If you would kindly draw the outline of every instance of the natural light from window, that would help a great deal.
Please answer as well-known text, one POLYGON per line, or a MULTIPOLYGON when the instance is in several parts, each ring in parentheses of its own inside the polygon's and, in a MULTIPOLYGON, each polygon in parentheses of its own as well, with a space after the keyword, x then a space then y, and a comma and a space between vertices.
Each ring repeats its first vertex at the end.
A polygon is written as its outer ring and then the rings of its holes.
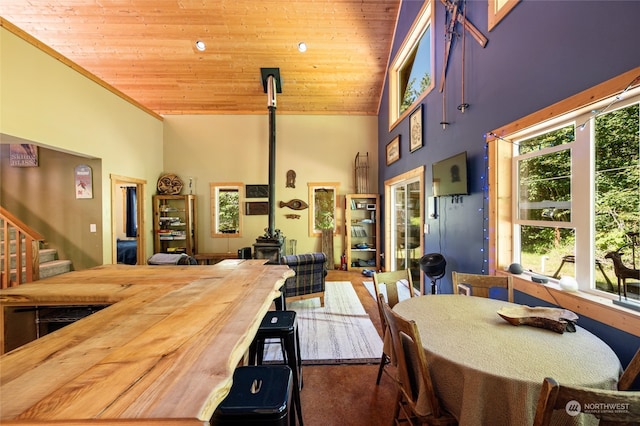
POLYGON ((210 183, 211 203, 211 237, 241 237, 241 208, 240 191, 243 184, 237 183, 210 183))
POLYGON ((433 71, 433 57, 434 53, 432 32, 433 10, 432 4, 429 0, 424 5, 398 52, 389 69, 389 118, 390 128, 394 127, 402 118, 412 110, 418 103, 434 86, 433 71))
POLYGON ((415 103, 422 93, 424 93, 431 84, 431 28, 429 25, 426 29, 412 53, 399 72, 400 93, 402 94, 402 99, 399 114, 401 115, 415 103))
MULTIPOLYGON (((640 94, 640 90, 633 90, 625 97, 619 96, 608 99, 577 114, 558 117, 545 128, 543 123, 528 134, 514 134, 512 139, 504 138, 513 144, 512 170, 514 186, 513 239, 514 255, 526 270, 555 279, 567 276, 575 277, 582 290, 598 290, 618 295, 618 282, 611 253, 618 253, 624 267, 634 269, 640 268, 640 248, 638 244, 640 228, 640 94)), ((640 300, 640 289, 628 287, 627 298, 640 300)))

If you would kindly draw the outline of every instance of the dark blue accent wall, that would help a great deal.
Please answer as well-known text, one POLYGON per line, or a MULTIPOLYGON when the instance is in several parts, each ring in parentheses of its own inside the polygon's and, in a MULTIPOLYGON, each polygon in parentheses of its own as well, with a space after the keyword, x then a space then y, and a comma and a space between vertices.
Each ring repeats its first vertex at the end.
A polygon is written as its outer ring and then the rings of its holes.
MULTIPOLYGON (((431 196, 431 163, 463 151, 468 153, 468 175, 470 194, 455 202, 451 197, 442 197, 438 205, 439 219, 425 219, 431 230, 425 237, 425 253, 441 252, 447 260, 447 270, 480 273, 485 269, 485 195, 486 151, 484 135, 488 132, 553 104, 623 73, 640 65, 640 1, 522 0, 491 32, 487 31, 487 1, 466 1, 466 17, 490 40, 484 49, 467 32, 465 44, 465 102, 471 106, 463 114, 456 108, 461 104, 462 44, 459 37, 452 47, 446 80, 446 121, 451 122, 444 131, 440 123, 443 118, 443 96, 438 90, 441 79, 444 49, 445 8, 438 0, 434 0, 436 9, 433 30, 435 42, 435 89, 423 99, 423 148, 409 153, 408 136, 408 118, 389 131, 388 108, 388 79, 385 83, 379 115, 379 187, 384 189, 384 181, 420 166, 425 165, 425 196, 431 196), (386 167, 385 147, 397 135, 401 135, 401 155, 398 161, 386 167)), ((424 2, 414 0, 406 1, 402 2, 391 57, 392 61, 424 2)), ((639 343, 637 339, 622 336, 602 325, 593 325, 598 335, 613 336, 606 339, 626 363, 639 343), (631 343, 619 345, 619 340, 631 343)), ((450 272, 438 283, 442 292, 451 292, 450 272)))

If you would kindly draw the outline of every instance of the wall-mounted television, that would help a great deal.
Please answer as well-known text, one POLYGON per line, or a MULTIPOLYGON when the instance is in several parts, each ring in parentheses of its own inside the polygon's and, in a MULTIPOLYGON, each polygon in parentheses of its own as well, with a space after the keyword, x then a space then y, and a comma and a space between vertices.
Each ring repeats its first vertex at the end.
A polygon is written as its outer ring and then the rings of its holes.
POLYGON ((468 195, 467 172, 467 153, 465 151, 432 164, 432 180, 433 196, 468 195))

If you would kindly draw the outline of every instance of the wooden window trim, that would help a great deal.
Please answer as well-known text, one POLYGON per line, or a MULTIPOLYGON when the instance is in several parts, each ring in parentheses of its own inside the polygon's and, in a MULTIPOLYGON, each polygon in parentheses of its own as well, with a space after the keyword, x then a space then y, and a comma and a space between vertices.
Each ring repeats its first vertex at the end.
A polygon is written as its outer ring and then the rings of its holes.
POLYGON ((488 0, 488 31, 491 31, 506 16, 521 0, 508 0, 504 1, 498 0, 488 0))
POLYGON ((210 183, 210 194, 211 210, 210 215, 211 227, 210 234, 212 238, 241 238, 242 236, 243 219, 244 213, 243 208, 244 202, 244 198, 242 194, 244 186, 244 184, 239 182, 216 182, 214 183, 210 183), (239 196, 239 216, 238 233, 226 233, 216 232, 216 223, 218 211, 218 202, 216 194, 218 188, 228 188, 237 189, 239 196))
MULTIPOLYGON (((489 273, 499 275, 508 274, 507 269, 513 258, 512 231, 512 178, 511 163, 513 152, 511 143, 507 141, 510 135, 520 132, 546 121, 580 110, 624 91, 632 80, 640 74, 640 66, 620 75, 520 119, 489 132, 487 136, 489 163, 488 177, 489 189, 488 221, 489 229, 489 257, 488 261, 489 273)), ((577 314, 591 318, 615 328, 640 337, 640 313, 630 309, 612 304, 612 299, 581 291, 575 292, 562 291, 556 283, 539 284, 531 282, 530 277, 523 275, 514 275, 514 288, 529 295, 573 311, 577 314)))
POLYGON ((433 69, 435 62, 435 49, 434 45, 435 37, 433 32, 434 18, 434 6, 432 1, 426 1, 418 14, 416 19, 412 25, 388 70, 389 80, 389 132, 400 122, 414 110, 415 108, 433 88, 435 85, 435 81, 433 69), (405 63, 410 54, 421 39, 425 29, 428 25, 432 25, 431 52, 432 76, 430 86, 414 101, 415 102, 400 115, 399 110, 401 102, 399 90, 399 82, 398 73, 405 63))
POLYGON ((338 192, 340 184, 339 182, 308 182, 308 194, 309 216, 308 229, 310 237, 317 237, 322 235, 322 231, 315 228, 315 190, 324 188, 334 190, 334 225, 333 232, 336 236, 338 232, 338 202, 339 194, 338 192))

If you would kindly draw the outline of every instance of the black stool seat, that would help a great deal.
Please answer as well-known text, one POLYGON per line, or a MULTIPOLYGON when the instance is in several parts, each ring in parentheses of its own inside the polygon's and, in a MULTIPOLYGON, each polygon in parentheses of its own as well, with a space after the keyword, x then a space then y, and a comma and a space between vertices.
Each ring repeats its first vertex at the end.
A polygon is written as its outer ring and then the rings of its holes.
MULTIPOLYGON (((300 344, 295 311, 286 311, 269 311, 264 317, 254 339, 249 351, 249 362, 258 365, 263 364, 264 348, 266 339, 279 339, 283 354, 283 362, 291 368, 293 379, 293 403, 297 413, 299 424, 303 424, 300 400, 300 390, 302 387, 302 362, 300 354, 300 344)), ((292 414, 291 419, 291 424, 295 424, 295 418, 292 414)))
POLYGON ((258 335, 267 333, 270 337, 274 332, 287 333, 293 332, 296 325, 296 311, 285 311, 268 311, 262 320, 258 331, 258 335))
POLYGON ((292 371, 287 365, 273 365, 269 366, 247 366, 237 367, 233 376, 233 383, 229 393, 216 409, 212 418, 212 424, 220 426, 229 425, 243 425, 252 426, 263 425, 286 426, 289 422, 289 409, 291 405, 292 371))

